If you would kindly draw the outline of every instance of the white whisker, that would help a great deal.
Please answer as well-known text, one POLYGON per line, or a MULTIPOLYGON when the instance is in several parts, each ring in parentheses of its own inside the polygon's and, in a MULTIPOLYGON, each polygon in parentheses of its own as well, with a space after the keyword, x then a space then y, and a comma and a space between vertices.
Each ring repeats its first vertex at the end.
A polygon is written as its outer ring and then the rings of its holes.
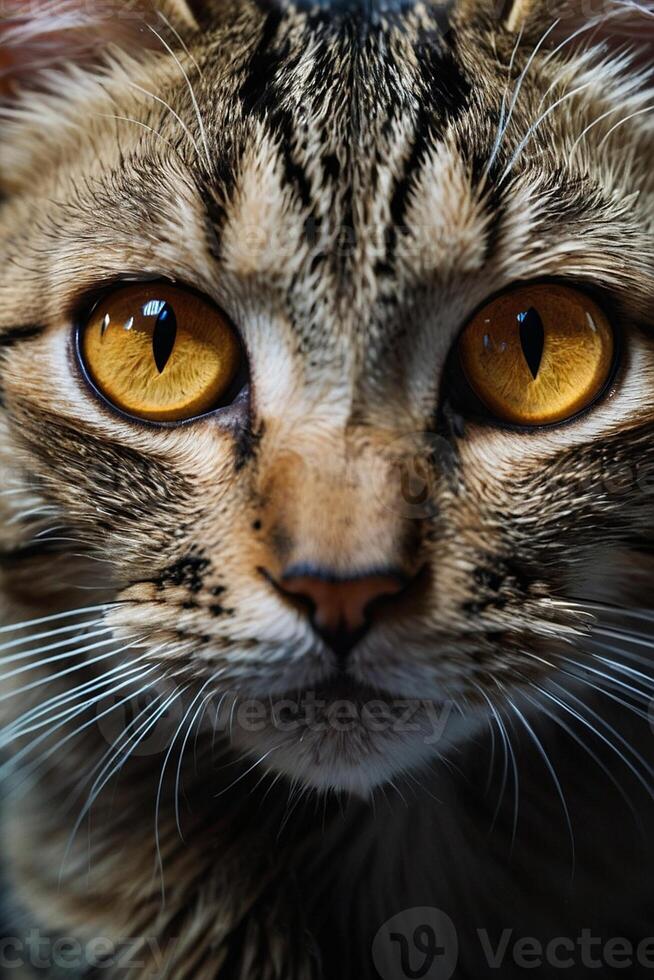
POLYGON ((580 663, 570 658, 563 658, 563 661, 568 663, 576 668, 600 677, 625 690, 642 700, 649 700, 649 695, 641 689, 639 689, 612 675, 593 667, 586 663, 580 663))
MULTIPOLYGON (((600 716, 587 704, 582 701, 571 692, 555 681, 550 679, 550 685, 554 687, 558 690, 581 709, 585 711, 620 743, 639 763, 650 778, 654 780, 654 770, 638 751, 607 721, 600 716)), ((590 685, 600 692, 610 696, 610 692, 605 691, 605 689, 595 687, 595 685, 590 685)), ((648 790, 654 800, 654 791, 648 790)))
MULTIPOLYGON (((95 627, 103 623, 105 619, 101 618, 83 624, 77 623, 51 630, 34 634, 27 634, 26 636, 0 644, 0 651, 14 648, 36 640, 47 639, 55 636, 82 630, 85 628, 95 627)), ((6 663, 8 658, 1 658, 0 663, 6 663)), ((74 642, 74 637, 68 642, 74 642)), ((25 654, 30 656, 30 653, 25 654)))
MULTIPOLYGON (((181 840, 184 841, 181 825, 179 802, 181 775, 185 750, 190 736, 196 721, 201 711, 205 708, 208 701, 215 695, 215 691, 210 691, 201 702, 189 724, 184 738, 180 750, 176 772, 174 796, 175 812, 176 822, 179 835, 181 840)), ((220 674, 224 673, 224 669, 214 674, 211 680, 215 680, 220 674)))
POLYGON ((507 702, 524 727, 542 759, 551 777, 562 805, 571 843, 572 873, 573 877, 576 861, 576 850, 574 834, 570 813, 559 778, 546 750, 533 728, 523 714, 511 699, 507 697, 507 702))
POLYGON ((654 106, 650 105, 635 111, 623 118, 610 128, 601 141, 599 145, 601 148, 615 131, 621 126, 627 123, 633 119, 642 115, 654 111, 654 106))
MULTIPOLYGON (((44 720, 25 726, 17 727, 9 733, 11 737, 7 740, 8 744, 23 738, 27 735, 48 727, 48 734, 62 726, 69 720, 85 710, 90 705, 107 697, 107 691, 103 691, 96 697, 68 707, 54 715, 48 715, 44 720), (54 725, 55 722, 61 722, 61 725, 54 725)), ((145 659, 145 657, 141 657, 134 661, 130 662, 130 668, 126 669, 125 663, 116 671, 116 675, 91 685, 85 693, 89 694, 102 688, 109 688, 109 694, 113 690, 112 686, 117 679, 125 679, 142 671, 142 666, 136 666, 145 659)), ((77 694, 71 700, 81 696, 77 694)))
MULTIPOLYGON (((209 678, 198 692, 183 716, 174 734, 163 762, 155 802, 155 843, 157 866, 160 872, 161 884, 162 906, 165 905, 165 886, 164 871, 159 828, 159 815, 166 769, 171 756, 178 736, 187 718, 197 701, 213 678, 209 678)), ((180 692, 181 697, 191 684, 187 684, 180 692)))
POLYGON ((252 764, 247 770, 242 773, 227 787, 213 796, 217 798, 232 790, 231 789, 245 778, 260 765, 275 751, 280 747, 278 746, 274 746, 252 764))
POLYGON ((509 92, 516 56, 522 41, 524 30, 524 24, 520 29, 517 39, 512 51, 507 73, 507 82, 503 93, 497 130, 497 134, 492 153, 484 173, 488 174, 493 164, 497 154, 504 130, 504 124, 509 92))
POLYGON ((42 506, 33 507, 15 514, 5 522, 6 526, 14 526, 29 519, 34 518, 44 519, 49 516, 57 515, 59 511, 52 507, 42 506))
POLYGON ((95 112, 93 115, 104 118, 131 123, 138 126, 153 135, 166 144, 166 146, 174 152, 176 152, 175 148, 162 134, 152 127, 138 120, 128 116, 115 114, 95 112))
POLYGON ((129 82, 129 85, 138 91, 152 99, 163 106, 176 120, 193 146, 198 157, 201 157, 200 149, 188 126, 184 122, 176 111, 163 99, 134 82, 129 82))
MULTIPOLYGON (((106 627, 86 636, 87 640, 110 633, 112 635, 105 639, 89 645, 85 645, 66 652, 42 659, 30 664, 19 667, 0 675, 0 682, 5 681, 14 677, 73 657, 77 657, 83 653, 117 642, 110 627, 106 627)), ((7 658, 7 662, 15 660, 23 660, 26 656, 39 654, 50 650, 71 646, 71 640, 67 639, 41 648, 28 654, 20 654, 7 658)), ((73 643, 78 638, 73 638, 73 643)))
MULTIPOLYGON (((615 777, 608 766, 604 764, 597 754, 591 749, 575 730, 558 716, 555 712, 548 709, 538 700, 530 697, 523 691, 524 695, 532 706, 536 708, 565 732, 595 763, 618 791, 630 810, 635 819, 639 822, 636 810, 620 783, 615 777)), ((555 703, 557 699, 543 688, 531 683, 531 687, 542 696, 555 703)))
POLYGON ((608 666, 611 666, 623 674, 647 681, 654 692, 654 676, 645 674, 643 672, 624 664, 619 663, 611 659, 594 654, 594 658, 602 662, 608 666))
POLYGON ((580 144, 590 131, 606 119, 620 110, 620 106, 613 106, 595 119, 589 124, 583 130, 572 145, 570 153, 570 159, 572 160, 580 144))
POLYGON ((609 700, 623 708, 625 708, 636 717, 646 722, 650 720, 647 712, 618 694, 599 683, 595 683, 586 677, 580 679, 579 675, 569 671, 564 671, 565 676, 570 677, 577 681, 581 681, 589 689, 598 693, 604 698, 609 700))
MULTIPOLYGON (((31 659, 51 651, 73 646, 74 644, 98 637, 113 632, 111 627, 106 625, 101 628, 89 632, 85 630, 55 642, 1 658, 0 665, 4 666, 8 664, 31 659)), ((14 676, 18 673, 51 663, 55 662, 60 659, 76 655, 77 648, 60 655, 53 656, 4 674, 0 674, 0 681, 14 676)))
POLYGON ((158 15, 161 20, 168 28, 174 36, 202 78, 203 72, 186 43, 175 27, 162 11, 157 11, 158 15))
MULTIPOLYGON (((149 710, 156 701, 153 701, 143 708, 121 732, 119 736, 85 777, 84 784, 97 773, 99 772, 98 779, 101 779, 107 770, 107 766, 111 765, 112 760, 121 752, 125 745, 131 741, 132 737, 142 730, 142 726, 138 727, 137 731, 128 736, 128 732, 137 725, 141 719, 149 710)), ((164 710, 167 705, 177 697, 178 692, 175 690, 163 703, 164 710)), ((160 680, 164 680, 170 675, 164 675, 160 680)), ((156 699, 160 700, 164 695, 158 695, 156 699)), ((93 786, 90 792, 93 793, 93 786)))
POLYGON ((505 180, 510 173, 518 159, 535 133, 545 120, 558 108, 564 103, 589 87, 594 82, 588 81, 577 87, 559 98, 543 112, 533 124, 529 128, 527 132, 515 150, 501 177, 501 183, 505 180))
POLYGON ((522 72, 517 81, 512 99, 507 116, 502 129, 498 133, 486 170, 489 171, 494 163, 511 120, 525 79, 535 59, 547 38, 560 22, 560 19, 556 19, 542 36, 532 51, 522 72))
POLYGON ((643 776, 626 756, 584 716, 573 708, 563 700, 550 692, 545 691, 543 688, 536 688, 542 694, 572 717, 579 722, 589 731, 613 753, 617 756, 633 775, 650 796, 652 796, 652 788, 646 781, 643 776))
MULTIPOLYGON (((117 655, 145 638, 145 636, 133 638, 130 642, 116 650, 112 650, 90 659, 74 665, 66 669, 47 676, 41 679, 19 688, 14 691, 9 691, 0 697, 1 702, 27 692, 43 685, 51 683, 74 672, 117 655)), ((93 649, 99 646, 105 646, 106 643, 94 645, 88 649, 93 649)))
POLYGON ((42 617, 0 627, 0 634, 6 633, 22 629, 26 629, 58 620, 80 615, 86 613, 104 611, 108 610, 120 604, 118 601, 96 605, 76 608, 65 612, 57 613, 42 617))
MULTIPOLYGON (((26 770, 21 773, 25 779, 29 778, 39 767, 73 739, 103 718, 139 695, 152 686, 152 681, 135 692, 131 692, 123 699, 104 710, 68 734, 35 760, 26 770)), ((9 773, 18 759, 30 754, 35 746, 48 738, 53 732, 48 731, 22 750, 0 769, 0 776, 5 775, 5 766, 9 767, 9 773)), ((113 690, 118 691, 135 681, 150 675, 158 668, 154 665, 135 677, 131 677, 117 685, 113 690)), ((86 709, 98 700, 102 700, 106 696, 103 694, 96 697, 90 705, 83 705, 77 714, 82 714, 86 709)), ((61 723, 57 728, 63 727, 61 723)))
MULTIPOLYGON (((107 687, 113 684, 118 674, 122 676, 126 673, 126 664, 122 663, 91 680, 87 680, 80 685, 54 696, 30 709, 13 722, 0 731, 0 746, 4 746, 13 740, 21 738, 31 730, 24 726, 32 725, 37 719, 47 716, 45 721, 38 726, 49 723, 63 716, 70 708, 55 716, 49 714, 65 704, 69 704, 79 698, 103 687, 107 687)), ((149 658, 149 654, 145 654, 129 661, 130 668, 137 670, 142 668, 134 666, 149 658)))
MULTIPOLYGON (((172 704, 179 696, 179 692, 175 691, 161 704, 156 708, 152 716, 147 718, 129 738, 126 743, 127 748, 123 753, 122 757, 118 758, 124 746, 116 751, 116 742, 112 745, 101 761, 102 770, 94 781, 85 804, 76 821, 68 841, 61 868, 63 873, 71 847, 84 819, 89 812, 107 784, 120 772, 126 762, 172 704)), ((141 719, 144 714, 157 704, 156 700, 149 703, 144 710, 137 715, 132 724, 141 719)), ((127 730, 125 728, 117 742, 121 741, 127 730)), ((93 771, 97 770, 97 765, 93 771)))
POLYGON ((171 56, 179 68, 188 88, 192 101, 199 127, 201 138, 205 153, 205 157, 210 173, 212 169, 212 163, 210 154, 205 126, 193 86, 186 70, 174 50, 152 25, 147 25, 149 30, 153 33, 164 46, 171 56))

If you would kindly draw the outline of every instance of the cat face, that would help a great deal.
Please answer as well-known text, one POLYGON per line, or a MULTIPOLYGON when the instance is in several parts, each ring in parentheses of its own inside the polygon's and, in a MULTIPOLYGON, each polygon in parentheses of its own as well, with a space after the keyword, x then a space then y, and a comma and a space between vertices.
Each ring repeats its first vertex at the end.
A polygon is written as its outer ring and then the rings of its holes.
POLYGON ((106 621, 156 664, 166 681, 221 695, 230 709, 234 744, 306 784, 363 790, 431 757, 512 698, 579 655, 596 602, 638 604, 647 580, 652 512, 654 349, 649 331, 654 293, 650 96, 634 65, 540 40, 551 23, 528 24, 521 37, 486 11, 455 11, 445 27, 438 7, 418 8, 369 24, 355 14, 283 10, 240 1, 215 10, 200 32, 177 20, 186 50, 166 22, 155 27, 159 51, 138 60, 117 51, 100 74, 73 69, 7 110, 0 162, 7 197, 0 212, 1 451, 8 484, 36 500, 17 515, 8 495, 3 533, 5 589, 23 597, 78 604, 80 584, 111 600, 106 621), (456 344, 467 323, 494 298, 528 284, 545 291, 565 288, 604 313, 614 349, 597 397, 550 425, 515 424, 469 398, 456 344), (165 298, 180 322, 190 297, 201 297, 238 338, 238 382, 218 408, 177 424, 118 411, 84 359, 84 329, 129 285, 136 309, 165 298), (245 723, 237 707, 250 701, 257 723, 245 723))

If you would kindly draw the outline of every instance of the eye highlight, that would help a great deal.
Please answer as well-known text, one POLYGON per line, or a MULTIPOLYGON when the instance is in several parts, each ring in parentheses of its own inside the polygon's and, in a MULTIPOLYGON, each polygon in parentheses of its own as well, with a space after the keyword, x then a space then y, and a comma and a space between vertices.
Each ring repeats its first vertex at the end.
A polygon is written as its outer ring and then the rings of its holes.
POLYGON ((527 427, 564 421, 587 407, 601 394, 611 374, 615 355, 615 341, 612 327, 600 307, 583 292, 556 284, 540 284, 516 288, 495 299, 477 313, 461 335, 458 345, 459 358, 467 380, 477 397, 497 419, 527 427))
POLYGON ((235 331, 225 316, 211 303, 191 291, 165 284, 154 283, 125 286, 109 294, 95 309, 80 334, 80 353, 90 379, 107 400, 129 415, 155 422, 170 422, 187 420, 224 405, 232 392, 243 362, 242 348, 235 331))

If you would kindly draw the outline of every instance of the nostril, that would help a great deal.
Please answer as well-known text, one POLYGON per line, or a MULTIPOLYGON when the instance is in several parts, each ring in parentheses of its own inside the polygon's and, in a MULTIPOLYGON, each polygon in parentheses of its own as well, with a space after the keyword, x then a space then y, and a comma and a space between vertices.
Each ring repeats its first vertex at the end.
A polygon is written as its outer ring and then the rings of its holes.
POLYGON ((370 607, 383 598, 395 595, 403 589, 405 583, 398 575, 378 574, 347 579, 338 579, 309 574, 297 575, 287 573, 280 584, 283 592, 307 600, 313 608, 313 620, 317 628, 328 633, 343 631, 353 633, 365 627, 370 607))
POLYGON ((314 620, 314 627, 327 645, 333 652, 341 663, 344 663, 355 646, 361 641, 368 631, 369 624, 365 624, 360 628, 353 632, 343 629, 332 631, 322 629, 317 626, 314 620))
POLYGON ((280 581, 265 573, 267 577, 283 595, 299 604, 307 613, 315 629, 341 658, 346 656, 367 631, 373 608, 385 599, 389 600, 403 592, 407 584, 407 577, 394 571, 376 571, 368 574, 345 578, 333 575, 318 569, 297 566, 288 570, 280 581))

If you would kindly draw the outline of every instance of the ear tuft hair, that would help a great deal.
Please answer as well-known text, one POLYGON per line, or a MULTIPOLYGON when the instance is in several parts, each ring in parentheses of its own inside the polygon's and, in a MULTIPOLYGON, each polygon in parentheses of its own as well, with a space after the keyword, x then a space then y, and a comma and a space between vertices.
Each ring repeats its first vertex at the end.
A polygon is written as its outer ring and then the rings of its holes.
POLYGON ((502 22, 507 31, 520 35, 542 48, 544 52, 555 49, 564 55, 590 48, 595 49, 600 57, 621 58, 630 69, 639 72, 646 87, 651 87, 654 77, 648 77, 648 69, 654 73, 654 0, 599 0, 589 8, 575 0, 554 0, 546 5, 537 0, 511 0, 502 11, 502 22))
POLYGON ((567 2, 562 7, 559 19, 551 38, 551 43, 562 48, 582 49, 597 46, 606 52, 607 57, 625 58, 633 71, 639 71, 646 86, 650 88, 654 79, 649 73, 654 72, 654 4, 649 0, 604 0, 590 15, 581 16, 578 3, 567 2))
POLYGON ((529 34, 556 25, 556 34, 577 29, 580 35, 593 32, 600 33, 603 38, 613 38, 617 44, 630 40, 651 42, 654 37, 654 0, 601 0, 587 7, 576 0, 556 0, 545 5, 538 0, 510 0, 505 4, 502 15, 505 28, 514 33, 524 31, 529 34))

